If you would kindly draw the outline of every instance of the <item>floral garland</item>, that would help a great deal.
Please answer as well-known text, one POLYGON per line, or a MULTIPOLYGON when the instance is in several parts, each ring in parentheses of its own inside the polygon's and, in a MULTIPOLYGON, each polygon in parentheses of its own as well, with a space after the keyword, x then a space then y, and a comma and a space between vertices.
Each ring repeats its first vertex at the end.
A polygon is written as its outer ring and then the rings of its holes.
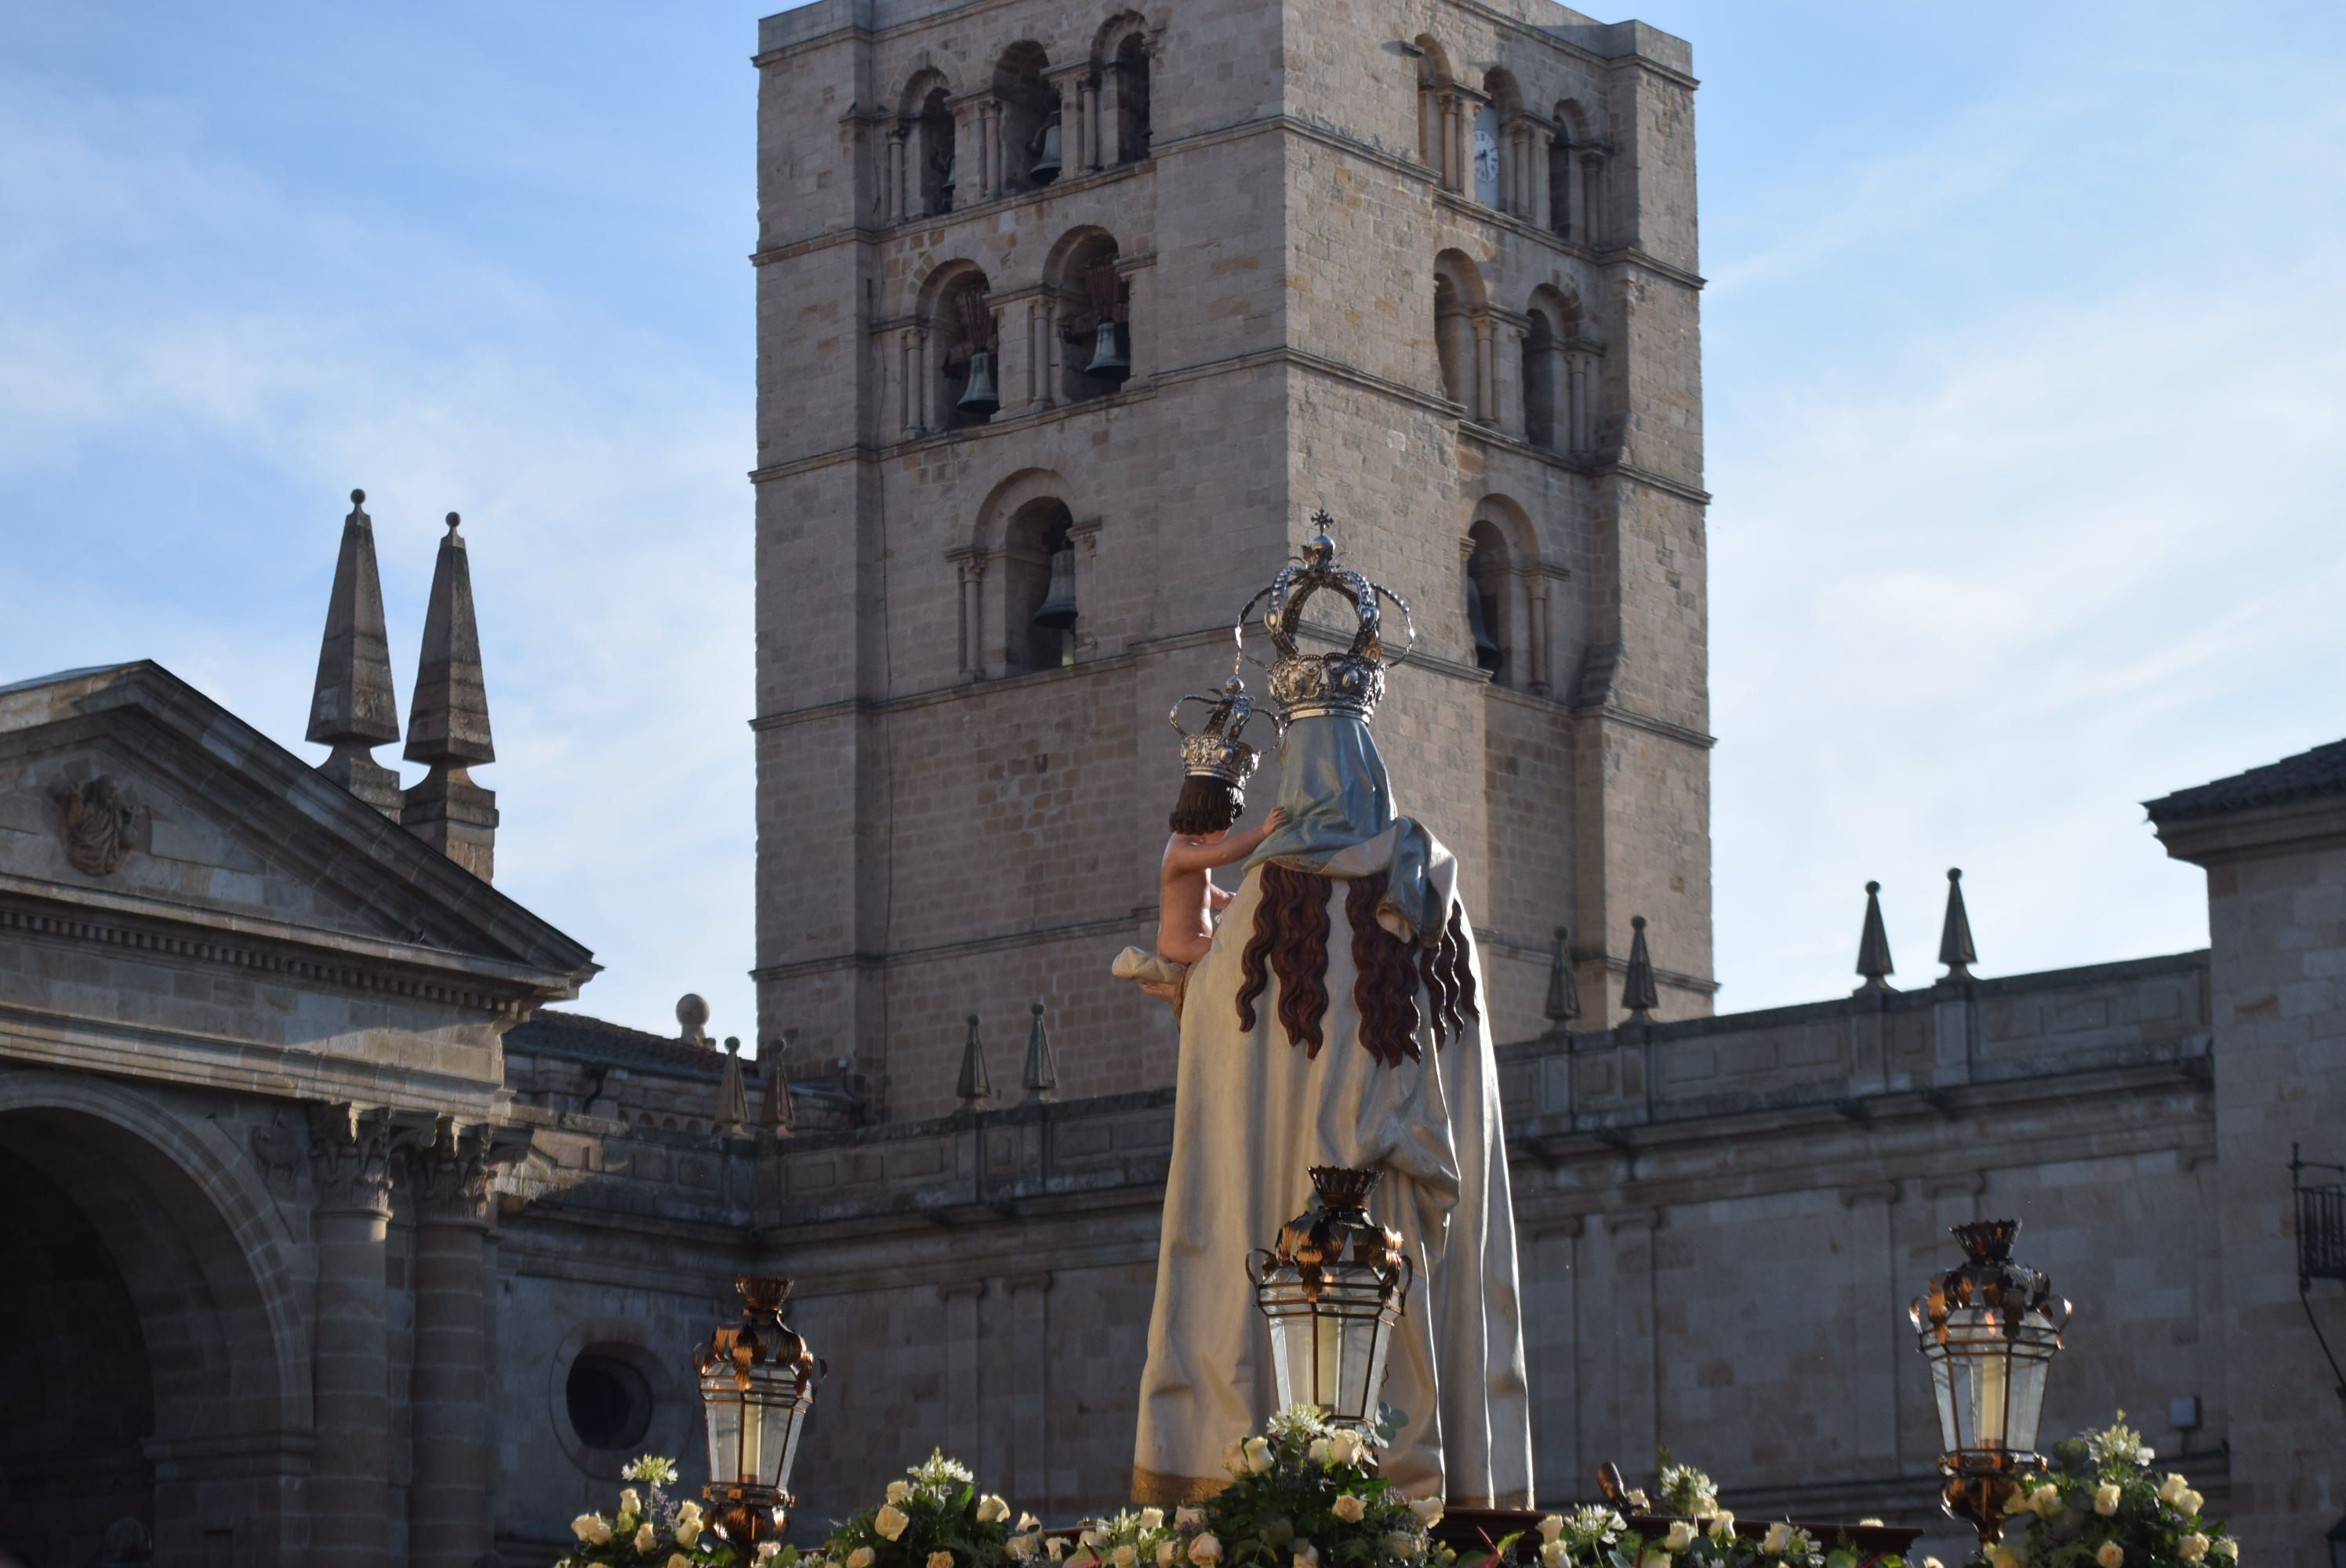
POLYGON ((776 1568, 1000 1568, 1014 1556, 1013 1533, 1031 1534, 1039 1527, 1032 1516, 1021 1516, 1013 1531, 1011 1506, 998 1495, 978 1493, 970 1470, 935 1450, 928 1460, 908 1470, 908 1479, 890 1481, 881 1504, 862 1511, 839 1526, 819 1550, 801 1559, 794 1553, 776 1568))
MULTIPOLYGON (((631 1485, 621 1490, 614 1515, 582 1514, 570 1524, 579 1547, 558 1561, 555 1568, 733 1568, 744 1561, 738 1549, 712 1529, 698 1501, 669 1502, 665 1490, 676 1481, 677 1469, 670 1459, 647 1454, 627 1465, 622 1478, 648 1489, 648 1502, 631 1485)), ((757 1549, 756 1561, 765 1562, 780 1550, 776 1543, 765 1543, 757 1549)))
POLYGON ((2118 1411, 2110 1427, 2055 1444, 2050 1471, 2019 1487, 2007 1504, 2004 1538, 1973 1561, 1976 1568, 2191 1568, 2216 1559, 2236 1564, 2239 1548, 2222 1524, 2201 1517, 2202 1497, 2179 1472, 2155 1476, 2148 1468, 2157 1456, 2118 1411))

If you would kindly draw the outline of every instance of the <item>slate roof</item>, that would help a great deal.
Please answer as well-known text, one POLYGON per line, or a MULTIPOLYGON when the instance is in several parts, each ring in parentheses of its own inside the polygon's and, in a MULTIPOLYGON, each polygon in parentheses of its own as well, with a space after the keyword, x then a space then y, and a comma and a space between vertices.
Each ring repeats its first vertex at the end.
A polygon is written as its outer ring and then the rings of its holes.
POLYGON ((2340 740, 2229 777, 2184 789, 2145 804, 2152 821, 2161 823, 2209 816, 2346 792, 2346 740, 2340 740))
MULTIPOLYGON (((527 1021, 512 1027, 504 1037, 507 1052, 647 1066, 664 1071, 716 1079, 721 1073, 725 1054, 721 1049, 689 1045, 673 1037, 653 1034, 573 1011, 542 1009, 527 1021)), ((756 1077, 755 1060, 745 1056, 742 1063, 745 1077, 756 1077)))

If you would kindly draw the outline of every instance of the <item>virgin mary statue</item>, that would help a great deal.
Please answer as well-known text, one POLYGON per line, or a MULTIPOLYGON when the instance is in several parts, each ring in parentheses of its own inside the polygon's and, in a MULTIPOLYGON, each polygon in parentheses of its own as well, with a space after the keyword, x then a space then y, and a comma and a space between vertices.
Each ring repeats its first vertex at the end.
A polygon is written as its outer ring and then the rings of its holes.
POLYGON ((1322 532, 1258 599, 1275 649, 1270 691, 1284 715, 1279 797, 1287 820, 1250 858, 1209 949, 1183 983, 1175 1125, 1135 1452, 1134 1498, 1158 1504, 1194 1500, 1225 1484, 1228 1446, 1260 1428, 1274 1402, 1269 1338, 1244 1262, 1310 1200, 1309 1166, 1374 1169, 1376 1218, 1399 1232, 1414 1270, 1390 1354, 1383 1400, 1400 1423, 1382 1465, 1402 1491, 1462 1506, 1530 1506, 1530 1440, 1515 1240, 1492 1042, 1479 1006, 1481 978, 1454 858, 1420 823, 1395 814, 1390 782, 1368 723, 1383 687, 1379 599, 1400 600, 1337 563, 1322 532), (1295 645, 1301 601, 1321 589, 1342 596, 1361 623, 1348 651, 1305 655, 1295 645))

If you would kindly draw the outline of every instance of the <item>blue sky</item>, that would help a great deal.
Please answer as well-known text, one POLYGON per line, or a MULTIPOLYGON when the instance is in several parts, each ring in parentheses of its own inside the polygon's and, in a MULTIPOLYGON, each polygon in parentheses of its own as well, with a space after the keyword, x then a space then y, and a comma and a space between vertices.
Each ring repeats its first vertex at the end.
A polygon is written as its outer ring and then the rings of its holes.
MULTIPOLYGON (((1652 0, 1633 14, 1694 42, 1703 204, 1719 1006, 1729 1011, 1830 995, 1849 985, 1866 879, 1880 878, 1901 980, 1928 978, 1946 866, 1962 864, 1986 974, 2139 955, 2205 942, 2199 874, 2157 850, 2137 801, 2344 734, 2346 389, 2346 7, 2048 4, 2022 13, 1921 5, 1652 0)), ((343 495, 371 493, 403 713, 439 514, 466 514, 500 759, 479 777, 500 792, 499 885, 590 944, 607 967, 580 1005, 662 1030, 678 992, 708 994, 719 1033, 751 1027, 750 521, 752 5, 114 5, 9 0, 0 25, 0 677, 155 657, 298 752, 343 495)))

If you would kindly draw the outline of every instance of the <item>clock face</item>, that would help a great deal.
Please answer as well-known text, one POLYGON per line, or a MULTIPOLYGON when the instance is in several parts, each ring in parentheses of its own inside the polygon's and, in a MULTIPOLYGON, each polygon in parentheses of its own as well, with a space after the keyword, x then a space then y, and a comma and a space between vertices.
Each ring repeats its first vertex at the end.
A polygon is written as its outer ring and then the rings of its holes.
POLYGON ((1490 131, 1478 127, 1474 135, 1474 168, 1478 181, 1495 181, 1497 177, 1498 158, 1495 138, 1490 131))

